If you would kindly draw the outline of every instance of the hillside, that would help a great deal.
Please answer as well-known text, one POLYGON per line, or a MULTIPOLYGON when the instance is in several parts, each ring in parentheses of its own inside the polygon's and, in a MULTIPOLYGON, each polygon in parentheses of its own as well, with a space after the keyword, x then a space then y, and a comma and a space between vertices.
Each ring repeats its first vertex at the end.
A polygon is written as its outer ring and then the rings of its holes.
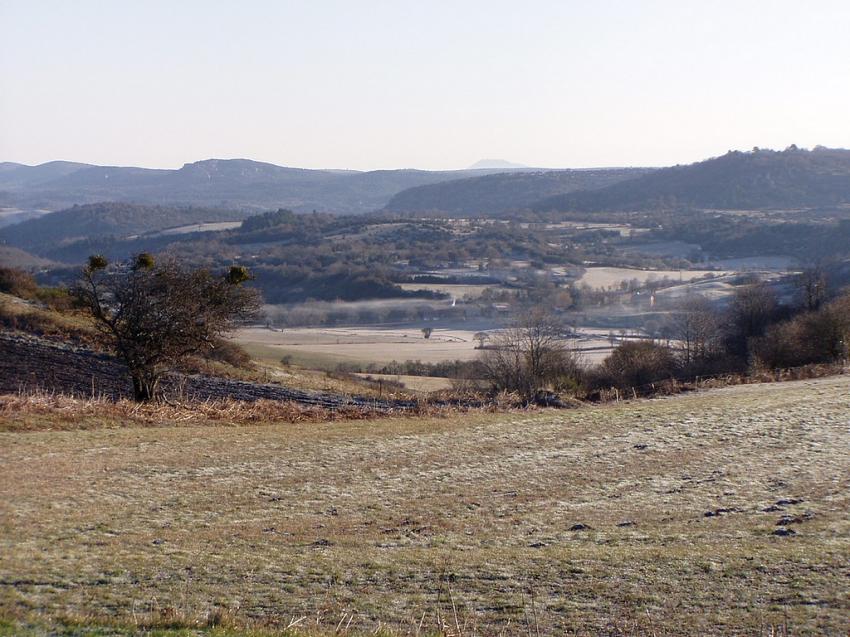
POLYGON ((407 189, 394 196, 384 208, 391 212, 443 212, 451 214, 479 214, 498 213, 527 208, 539 199, 549 196, 578 190, 600 188, 628 179, 647 174, 648 169, 630 169, 572 170, 517 172, 480 176, 407 189))
POLYGON ((254 210, 283 207, 304 212, 315 210, 343 213, 362 213, 382 208, 394 194, 411 187, 501 171, 505 169, 447 171, 389 170, 363 172, 338 170, 316 170, 285 167, 243 159, 220 160, 211 159, 187 164, 176 170, 91 165, 56 162, 34 166, 6 163, 0 170, 0 206, 28 209, 33 208, 54 209, 107 200, 151 204, 225 207, 254 210))
POLYGON ((0 163, 0 191, 11 190, 27 186, 34 186, 59 179, 89 167, 89 164, 61 161, 53 161, 34 166, 29 166, 12 162, 6 162, 0 163))
POLYGON ((72 207, 0 229, 0 244, 6 244, 41 255, 49 253, 57 244, 67 244, 79 240, 88 240, 115 236, 122 237, 190 224, 224 221, 237 221, 245 218, 248 213, 232 210, 209 208, 155 206, 109 202, 98 203, 72 207))
POLYGON ((47 396, 28 400, 12 394, 0 400, 0 498, 5 512, 0 534, 0 618, 12 623, 6 634, 193 635, 293 635, 286 625, 305 617, 305 634, 462 635, 844 635, 850 610, 846 583, 850 536, 847 437, 849 376, 735 387, 672 398, 566 411, 496 413, 299 425, 253 418, 234 423, 236 409, 220 409, 206 420, 194 410, 157 407, 131 409, 47 396), (27 621, 59 626, 76 618, 78 629, 27 631, 27 621))
POLYGON ((683 208, 722 209, 779 209, 828 206, 850 203, 850 150, 817 147, 810 151, 790 147, 784 151, 756 150, 749 152, 730 151, 726 155, 689 165, 667 168, 591 192, 585 191, 544 198, 534 204, 533 209, 540 211, 611 211, 683 208))

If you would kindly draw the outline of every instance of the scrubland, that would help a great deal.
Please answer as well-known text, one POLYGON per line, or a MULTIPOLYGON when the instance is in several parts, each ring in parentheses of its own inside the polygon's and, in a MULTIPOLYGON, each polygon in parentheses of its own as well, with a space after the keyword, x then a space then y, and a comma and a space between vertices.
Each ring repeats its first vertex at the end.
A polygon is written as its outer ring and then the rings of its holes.
POLYGON ((152 427, 117 421, 78 431, 51 430, 51 413, 42 414, 34 431, 0 433, 0 634, 357 634, 579 634, 583 635, 846 634, 850 626, 847 590, 850 536, 849 376, 795 382, 739 386, 674 397, 563 411, 488 413, 324 423, 261 423, 241 426, 175 421, 152 427))

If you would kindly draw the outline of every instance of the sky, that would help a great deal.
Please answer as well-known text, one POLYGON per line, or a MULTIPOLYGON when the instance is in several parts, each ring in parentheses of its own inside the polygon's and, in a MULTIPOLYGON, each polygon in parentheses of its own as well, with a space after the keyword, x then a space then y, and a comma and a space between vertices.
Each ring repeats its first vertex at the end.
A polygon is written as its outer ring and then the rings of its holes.
POLYGON ((259 0, 0 0, 0 160, 33 164, 60 159, 102 164, 171 168, 202 159, 239 157, 304 168, 463 168, 482 158, 498 158, 540 167, 659 166, 693 162, 734 149, 828 146, 850 148, 850 1, 559 0, 555 1, 259 0))

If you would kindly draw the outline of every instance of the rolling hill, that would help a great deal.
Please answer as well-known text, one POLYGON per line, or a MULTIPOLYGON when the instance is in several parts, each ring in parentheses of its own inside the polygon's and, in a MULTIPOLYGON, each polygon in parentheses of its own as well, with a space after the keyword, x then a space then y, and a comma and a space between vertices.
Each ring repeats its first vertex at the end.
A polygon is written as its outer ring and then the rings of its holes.
POLYGON ((549 196, 580 190, 599 188, 647 174, 652 169, 638 168, 615 168, 611 169, 563 170, 513 172, 479 176, 410 188, 394 196, 384 208, 390 212, 425 212, 438 211, 453 214, 475 214, 498 213, 527 208, 540 199, 549 196))
POLYGON ((55 246, 81 240, 89 240, 106 237, 123 237, 191 224, 226 221, 239 221, 249 215, 243 211, 210 208, 153 206, 110 202, 72 207, 0 229, 0 244, 5 244, 41 255, 48 253, 55 246))
POLYGON ((264 210, 282 207, 302 212, 316 210, 338 213, 362 213, 382 208, 394 194, 411 187, 491 173, 504 172, 504 168, 453 171, 385 170, 364 172, 340 170, 315 170, 285 167, 243 159, 212 159, 187 164, 176 170, 90 165, 56 161, 34 167, 11 163, 0 164, 0 206, 25 209, 38 208, 56 210, 74 205, 110 201, 122 201, 143 204, 219 207, 249 210, 264 210))
POLYGON ((687 208, 708 209, 789 209, 839 205, 850 202, 850 150, 818 147, 810 151, 791 146, 784 151, 756 150, 749 152, 731 151, 723 156, 688 165, 666 168, 593 191, 582 191, 542 198, 532 206, 537 211, 610 211, 687 208))

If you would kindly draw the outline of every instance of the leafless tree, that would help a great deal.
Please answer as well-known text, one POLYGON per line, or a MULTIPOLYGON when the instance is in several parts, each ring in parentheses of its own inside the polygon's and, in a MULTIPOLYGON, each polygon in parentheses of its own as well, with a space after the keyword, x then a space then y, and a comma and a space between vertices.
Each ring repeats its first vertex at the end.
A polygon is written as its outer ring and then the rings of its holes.
POLYGON ((721 330, 718 312, 714 309, 710 301, 700 296, 693 296, 686 299, 680 303, 677 309, 668 316, 667 321, 668 332, 672 339, 676 341, 681 352, 681 359, 683 364, 690 365, 694 362, 708 358, 716 352, 720 344, 721 330))
POLYGON ((736 288, 725 317, 726 345, 730 353, 746 360, 750 340, 762 336, 773 321, 777 312, 778 300, 775 292, 765 282, 757 282, 736 288))
POLYGON ((498 390, 516 391, 526 402, 532 400, 538 390, 546 388, 560 388, 573 383, 580 373, 581 365, 577 353, 570 348, 566 339, 569 333, 563 324, 551 314, 541 309, 534 309, 515 320, 511 326, 493 336, 490 347, 482 352, 480 360, 485 378, 498 390))
POLYGON ((796 281, 797 292, 800 302, 804 309, 811 311, 818 310, 827 298, 827 282, 825 274, 821 268, 817 267, 805 268, 796 281))
POLYGON ((256 291, 242 285, 250 276, 246 268, 235 266, 221 277, 203 269, 188 269, 171 259, 157 264, 149 254, 139 254, 129 263, 110 265, 101 255, 90 258, 74 291, 75 296, 91 313, 106 342, 127 365, 132 379, 134 396, 137 401, 150 401, 160 397, 159 388, 161 378, 188 357, 213 347, 214 339, 229 331, 240 321, 254 316, 259 307, 259 296, 256 291))

